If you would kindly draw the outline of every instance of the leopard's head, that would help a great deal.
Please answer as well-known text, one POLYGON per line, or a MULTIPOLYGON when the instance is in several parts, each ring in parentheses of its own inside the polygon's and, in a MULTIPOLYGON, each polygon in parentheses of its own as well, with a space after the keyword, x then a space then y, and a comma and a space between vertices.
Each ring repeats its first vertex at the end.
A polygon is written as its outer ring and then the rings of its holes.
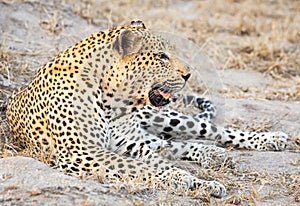
POLYGON ((171 98, 173 98, 175 93, 182 89, 185 85, 190 76, 190 67, 173 53, 168 41, 156 34, 154 34, 146 30, 132 31, 126 30, 121 32, 114 45, 114 48, 120 56, 120 60, 113 73, 117 74, 114 79, 117 86, 116 91, 122 96, 128 98, 130 104, 143 106, 146 104, 151 104, 154 106, 159 107, 164 106, 169 103, 171 98))

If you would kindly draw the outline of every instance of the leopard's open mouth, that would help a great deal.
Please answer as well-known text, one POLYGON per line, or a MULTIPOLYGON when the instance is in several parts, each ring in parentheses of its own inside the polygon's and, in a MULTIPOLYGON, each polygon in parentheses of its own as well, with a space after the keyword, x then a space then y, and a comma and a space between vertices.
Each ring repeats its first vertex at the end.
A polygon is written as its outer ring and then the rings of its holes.
POLYGON ((164 106, 170 103, 170 99, 174 97, 174 96, 170 90, 165 88, 165 87, 158 86, 154 86, 149 92, 149 97, 150 103, 154 106, 159 107, 164 106))

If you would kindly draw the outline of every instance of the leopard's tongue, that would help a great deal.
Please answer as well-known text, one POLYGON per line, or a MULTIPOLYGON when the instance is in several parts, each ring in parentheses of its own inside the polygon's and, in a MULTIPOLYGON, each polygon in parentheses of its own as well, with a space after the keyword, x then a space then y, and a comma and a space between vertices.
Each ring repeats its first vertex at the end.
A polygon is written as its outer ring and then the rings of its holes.
POLYGON ((173 98, 175 96, 170 93, 162 91, 159 89, 155 91, 155 93, 160 95, 165 99, 173 98))

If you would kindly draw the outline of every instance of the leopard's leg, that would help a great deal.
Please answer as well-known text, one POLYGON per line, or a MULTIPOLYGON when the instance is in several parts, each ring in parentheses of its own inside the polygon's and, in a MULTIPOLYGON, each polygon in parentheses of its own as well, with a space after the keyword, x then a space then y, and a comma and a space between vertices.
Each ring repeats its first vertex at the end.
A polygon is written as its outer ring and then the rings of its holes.
MULTIPOLYGON (((235 130, 230 128, 225 128, 219 127, 222 132, 221 138, 218 138, 218 142, 224 145, 231 145, 237 148, 251 149, 256 150, 271 150, 280 151, 285 149, 287 143, 288 135, 281 131, 277 132, 263 132, 263 133, 243 131, 239 130, 235 130)), ((192 99, 195 107, 200 109, 202 111, 197 114, 192 116, 201 119, 206 119, 212 121, 215 116, 216 116, 217 110, 213 103, 209 100, 205 98, 198 97, 196 96, 192 97, 188 95, 184 98, 192 99)))
POLYGON ((236 148, 250 149, 253 150, 267 151, 271 150, 276 151, 281 151, 285 149, 287 145, 288 137, 288 135, 283 132, 280 131, 276 132, 260 132, 262 133, 254 132, 247 132, 228 128, 224 128, 222 131, 222 136, 218 141, 222 144, 228 146, 232 146, 236 148))
POLYGON ((171 109, 158 110, 148 105, 139 111, 138 118, 142 127, 149 132, 170 139, 170 138, 177 139, 206 139, 215 141, 224 145, 232 145, 233 147, 257 150, 284 150, 287 142, 287 135, 282 132, 268 132, 264 133, 248 132, 220 127, 216 125, 208 118, 200 118, 190 115, 186 115, 171 109))

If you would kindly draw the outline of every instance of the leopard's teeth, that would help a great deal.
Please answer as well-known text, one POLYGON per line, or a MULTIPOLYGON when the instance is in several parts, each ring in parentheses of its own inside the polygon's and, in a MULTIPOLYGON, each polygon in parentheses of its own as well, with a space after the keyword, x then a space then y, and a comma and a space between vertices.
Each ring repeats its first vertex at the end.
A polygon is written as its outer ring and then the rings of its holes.
POLYGON ((171 93, 165 92, 161 90, 158 90, 159 94, 165 99, 168 99, 172 96, 171 93))

